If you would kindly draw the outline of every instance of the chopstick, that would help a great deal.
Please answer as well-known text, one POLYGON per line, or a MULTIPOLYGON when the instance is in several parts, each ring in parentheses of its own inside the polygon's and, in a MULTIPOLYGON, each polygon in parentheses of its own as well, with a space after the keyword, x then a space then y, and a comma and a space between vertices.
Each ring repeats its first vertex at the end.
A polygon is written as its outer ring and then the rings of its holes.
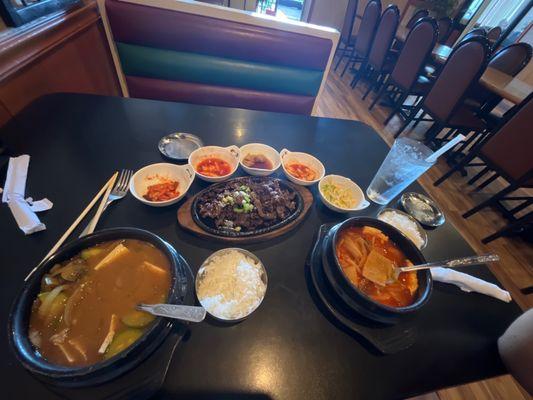
MULTIPOLYGON (((112 176, 91 201, 78 217, 58 241, 46 255, 41 262, 43 261, 56 251, 64 242, 81 221, 87 214, 92 208, 105 191, 106 193, 106 197, 104 197, 104 205, 108 195, 108 190, 110 191, 113 186, 118 174, 116 171, 112 176)), ((37 270, 37 266, 31 270, 24 280, 27 281, 32 274, 37 270)), ((100 207, 99 209, 100 213, 101 214, 100 207)))
POLYGON ((108 182, 106 191, 103 197, 95 215, 92 219, 89 225, 87 230, 87 234, 90 234, 94 232, 94 230, 105 207, 105 205, 109 197, 111 191, 115 184, 119 172, 115 172, 115 173, 108 182))

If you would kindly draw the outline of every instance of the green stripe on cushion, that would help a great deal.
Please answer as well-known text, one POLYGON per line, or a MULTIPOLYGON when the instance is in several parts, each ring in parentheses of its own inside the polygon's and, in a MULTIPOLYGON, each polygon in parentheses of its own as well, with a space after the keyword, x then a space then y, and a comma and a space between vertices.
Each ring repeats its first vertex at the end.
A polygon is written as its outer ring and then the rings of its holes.
POLYGON ((243 61, 218 57, 133 45, 118 42, 116 43, 124 73, 129 75, 160 79, 175 80, 251 89, 283 93, 314 96, 318 93, 322 78, 324 72, 316 70, 301 69, 243 61))

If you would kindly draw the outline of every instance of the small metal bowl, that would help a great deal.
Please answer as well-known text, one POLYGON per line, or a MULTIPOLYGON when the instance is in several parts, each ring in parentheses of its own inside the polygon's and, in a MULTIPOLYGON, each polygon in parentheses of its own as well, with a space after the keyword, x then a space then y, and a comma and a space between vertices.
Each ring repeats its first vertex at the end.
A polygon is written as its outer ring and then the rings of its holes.
POLYGON ((260 259, 252 253, 244 249, 238 248, 226 248, 217 251, 210 255, 201 265, 196 275, 195 284, 195 289, 198 300, 210 316, 215 320, 227 323, 234 323, 242 321, 249 317, 252 313, 256 311, 263 302, 268 286, 268 281, 266 269, 260 259), (261 279, 265 285, 265 292, 255 308, 253 309, 247 314, 241 317, 233 319, 228 319, 212 314, 200 299, 198 295, 199 282, 203 279, 205 266, 212 261, 213 258, 230 251, 237 251, 250 258, 260 265, 262 270, 261 275, 261 279))
POLYGON ((410 192, 402 194, 400 201, 401 207, 410 215, 423 225, 433 227, 441 226, 445 221, 445 217, 443 213, 433 200, 426 196, 415 192, 410 192))
POLYGON ((159 140, 158 147, 159 151, 167 158, 179 161, 186 161, 191 153, 195 150, 203 146, 203 143, 200 138, 193 134, 177 132, 165 136, 159 140))
MULTIPOLYGON (((388 212, 392 212, 395 213, 400 214, 406 217, 415 224, 420 235, 423 240, 423 243, 419 249, 424 249, 427 245, 428 241, 428 237, 426 232, 417 220, 410 215, 402 211, 396 209, 388 208, 384 208, 378 213, 377 217, 381 222, 389 223, 385 221, 379 217, 388 212)), ((390 224, 388 224, 393 226, 405 235, 408 239, 412 241, 400 228, 390 224)))

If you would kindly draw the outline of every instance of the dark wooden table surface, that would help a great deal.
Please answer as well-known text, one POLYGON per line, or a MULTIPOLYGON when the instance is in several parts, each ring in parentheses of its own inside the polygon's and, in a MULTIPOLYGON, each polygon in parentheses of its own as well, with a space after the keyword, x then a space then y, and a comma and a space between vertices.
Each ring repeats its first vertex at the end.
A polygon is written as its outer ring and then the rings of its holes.
MULTIPOLYGON (((402 398, 448 386, 494 376, 505 372, 497 352, 496 339, 520 312, 515 303, 507 304, 486 296, 465 293, 452 286, 436 283, 430 301, 416 316, 420 336, 414 346, 394 355, 380 356, 358 338, 337 327, 320 309, 306 273, 305 261, 319 226, 324 223, 342 220, 347 217, 328 211, 317 199, 308 217, 295 231, 275 240, 243 247, 254 252, 266 265, 269 276, 269 287, 263 304, 247 321, 231 326, 221 326, 208 321, 191 327, 190 338, 176 349, 160 398, 195 397, 210 398, 313 399, 369 399, 402 398)), ((0 206, 1 249, 0 254, 0 322, 5 328, 10 305, 26 274, 47 252, 114 170, 122 168, 136 169, 150 163, 163 161, 156 148, 160 137, 175 130, 198 134, 206 144, 223 145, 263 142, 277 148, 308 151, 322 160, 328 172, 348 176, 366 188, 388 150, 381 138, 368 126, 359 122, 142 100, 60 94, 41 98, 18 115, 16 122, 0 131, 0 136, 15 155, 26 153, 31 155, 27 194, 35 198, 47 197, 54 202, 54 209, 40 215, 48 230, 27 237, 19 230, 6 205, 0 206)), ((163 237, 184 255, 194 272, 207 256, 224 245, 194 237, 180 229, 175 221, 178 205, 165 208, 150 208, 129 196, 107 210, 98 228, 130 226, 148 229, 163 237)), ((0 354, 3 398, 49 399, 54 397, 19 365, 8 348, 6 330, 2 328, 0 354)), ((472 254, 472 250, 450 224, 428 232, 430 245, 423 251, 428 260, 472 254)), ((491 281, 497 281, 486 267, 473 267, 466 271, 491 281)), ((372 206, 354 215, 374 215, 379 208, 372 206)), ((195 193, 207 184, 195 181, 191 193, 195 193)), ((410 188, 422 192, 417 183, 410 188)))

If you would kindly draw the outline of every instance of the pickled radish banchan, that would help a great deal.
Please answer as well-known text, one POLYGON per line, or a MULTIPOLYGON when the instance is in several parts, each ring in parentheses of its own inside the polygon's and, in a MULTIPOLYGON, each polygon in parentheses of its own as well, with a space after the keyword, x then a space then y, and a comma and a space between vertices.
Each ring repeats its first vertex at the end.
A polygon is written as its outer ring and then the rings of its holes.
POLYGON ((68 366, 87 366, 110 358, 126 349, 139 339, 150 326, 155 318, 149 314, 136 310, 136 306, 141 303, 152 304, 166 302, 171 283, 170 262, 161 250, 146 242, 132 239, 125 239, 102 243, 85 249, 71 259, 55 265, 42 279, 40 291, 32 306, 29 329, 29 339, 40 354, 51 363, 68 366))

